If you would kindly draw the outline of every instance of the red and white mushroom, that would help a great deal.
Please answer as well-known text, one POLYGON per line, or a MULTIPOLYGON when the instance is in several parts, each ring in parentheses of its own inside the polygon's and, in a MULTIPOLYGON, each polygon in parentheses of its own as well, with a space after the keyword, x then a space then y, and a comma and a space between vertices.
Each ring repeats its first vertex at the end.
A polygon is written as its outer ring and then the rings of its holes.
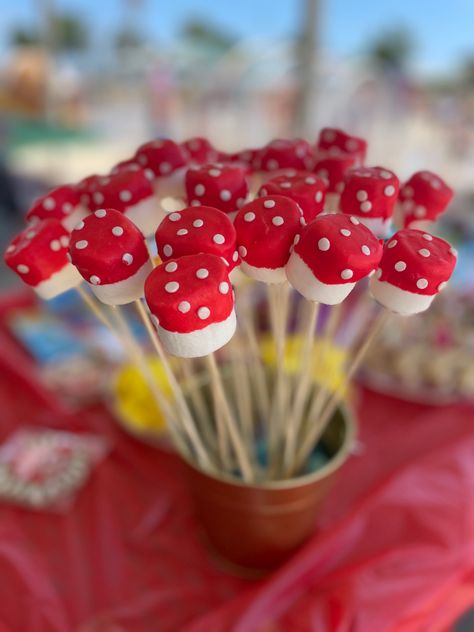
POLYGON ((242 207, 236 217, 234 224, 237 235, 238 252, 242 260, 241 268, 248 276, 265 283, 282 283, 286 281, 285 266, 289 258, 292 245, 304 222, 303 214, 298 204, 288 197, 277 195, 271 195, 258 198, 242 207))
POLYGON ((362 165, 365 160, 367 149, 367 142, 363 139, 359 137, 353 136, 340 129, 326 127, 321 130, 317 141, 316 148, 318 158, 331 157, 337 156, 343 154, 354 156, 356 165, 362 165))
POLYGON ((122 213, 113 209, 99 209, 79 223, 71 234, 70 249, 71 260, 97 297, 106 304, 117 305, 129 303, 143 296, 144 282, 152 268, 145 242, 144 236, 131 220, 122 213))
POLYGON ((342 302, 355 286, 356 282, 367 276, 376 269, 382 254, 382 246, 373 233, 356 218, 341 214, 324 214, 318 216, 313 222, 302 229, 300 238, 296 239, 294 247, 286 268, 287 277, 290 284, 308 300, 333 305, 342 302))
POLYGON ((181 145, 187 154, 189 159, 188 162, 199 165, 218 161, 220 157, 218 152, 206 138, 202 137, 193 137, 181 143, 181 145))
POLYGON ((155 177, 154 185, 157 195, 161 200, 168 197, 175 198, 184 198, 184 177, 187 166, 188 158, 188 154, 181 145, 169 139, 158 139, 141 145, 137 150, 135 156, 136 161, 145 169, 150 169, 153 173, 155 177))
POLYGON ((42 299, 50 299, 70 289, 78 286, 82 281, 81 277, 68 259, 69 233, 56 218, 38 220, 33 224, 28 226, 16 237, 11 242, 6 249, 4 257, 6 263, 27 285, 31 286, 42 299))
POLYGON ((102 177, 91 194, 91 200, 89 206, 92 211, 104 208, 112 208, 121 212, 137 225, 140 230, 147 235, 152 234, 165 214, 157 202, 153 187, 142 169, 136 170, 122 170, 108 176, 102 177))
POLYGON ((225 262, 229 271, 238 265, 239 259, 236 243, 236 231, 229 217, 216 208, 205 206, 190 207, 168 214, 159 226, 155 234, 156 243, 159 256, 164 261, 185 255, 204 253, 220 256, 225 262))
POLYGON ((376 273, 370 280, 370 290, 373 296, 378 302, 391 311, 404 315, 414 314, 427 310, 433 299, 446 285, 455 267, 457 259, 457 251, 446 241, 423 231, 410 229, 405 229, 397 232, 384 246, 383 255, 376 273))
POLYGON ((186 172, 185 181, 186 192, 188 204, 195 206, 205 205, 214 207, 230 215, 234 219, 236 211, 245 204, 249 189, 244 169, 237 165, 208 164, 198 167, 192 167, 186 172))
POLYGON ((414 173, 405 184, 401 187, 398 200, 403 217, 404 228, 418 228, 422 230, 430 227, 433 222, 444 212, 453 198, 454 192, 444 181, 441 177, 436 174, 429 171, 422 171, 414 173))
POLYGON ((209 254, 194 254, 170 260, 154 269, 145 283, 145 297, 161 341, 164 347, 170 354, 180 357, 200 357, 210 354, 225 345, 232 337, 236 328, 236 318, 234 308, 234 298, 227 267, 220 257, 209 254))
POLYGON ((292 175, 286 176, 284 175, 278 176, 268 181, 259 189, 258 196, 275 195, 283 195, 292 199, 299 205, 303 212, 304 219, 308 223, 324 210, 325 197, 326 193, 326 185, 324 181, 314 174, 302 171, 292 175))
POLYGON ((338 211, 339 205, 339 198, 344 188, 345 176, 348 170, 354 167, 355 161, 355 157, 348 154, 339 154, 341 155, 319 159, 316 163, 313 172, 325 181, 327 188, 325 203, 325 210, 334 213, 338 211))
POLYGON ((393 172, 383 167, 359 167, 350 170, 346 173, 344 189, 341 194, 339 204, 340 210, 344 213, 355 216, 378 236, 385 239, 391 232, 392 218, 399 189, 399 180, 393 172))
POLYGON ((80 194, 74 185, 62 185, 50 191, 46 194, 35 200, 28 212, 25 219, 29 222, 35 222, 42 219, 55 218, 69 231, 84 217, 88 214, 88 209, 81 204, 80 194))
POLYGON ((269 179, 277 175, 284 175, 293 174, 299 171, 311 171, 314 165, 314 154, 313 149, 307 141, 302 139, 275 139, 262 148, 259 153, 254 162, 256 169, 259 169, 263 183, 269 179))

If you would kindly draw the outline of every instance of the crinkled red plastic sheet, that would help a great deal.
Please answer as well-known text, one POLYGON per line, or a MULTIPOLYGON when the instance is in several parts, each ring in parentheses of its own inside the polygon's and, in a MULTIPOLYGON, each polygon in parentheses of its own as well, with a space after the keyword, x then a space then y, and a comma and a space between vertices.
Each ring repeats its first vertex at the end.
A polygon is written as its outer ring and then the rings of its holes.
POLYGON ((345 466, 323 510, 315 536, 294 559, 267 579, 254 583, 224 574, 203 547, 178 460, 172 455, 147 447, 124 434, 101 407, 72 417, 60 412, 45 394, 25 380, 18 356, 14 367, 0 347, 0 440, 22 423, 101 433, 113 441, 113 452, 97 470, 66 515, 36 513, 0 505, 0 630, 34 632, 79 630, 90 632, 125 631, 244 632, 260 631, 417 632, 445 630, 474 600, 474 409, 469 407, 429 408, 392 399, 366 391, 359 393, 360 441, 357 452, 345 466))

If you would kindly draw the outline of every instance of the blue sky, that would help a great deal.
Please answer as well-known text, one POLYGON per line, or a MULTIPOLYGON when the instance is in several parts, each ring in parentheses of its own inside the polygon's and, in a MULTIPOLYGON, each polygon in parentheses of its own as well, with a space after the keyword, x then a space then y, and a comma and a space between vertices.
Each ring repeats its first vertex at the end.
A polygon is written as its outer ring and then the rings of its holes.
MULTIPOLYGON (((420 70, 430 72, 455 68, 464 55, 470 52, 474 55, 474 0, 451 0, 445 3, 438 0, 337 0, 322 0, 323 46, 337 56, 345 56, 360 52, 376 34, 401 25, 406 25, 412 33, 417 44, 415 66, 420 70)), ((287 38, 297 31, 300 19, 299 10, 303 0, 141 0, 142 8, 141 22, 148 36, 164 44, 173 40, 183 22, 191 16, 205 17, 237 37, 287 38)), ((124 0, 54 0, 54 4, 59 8, 83 14, 91 22, 94 41, 109 34, 125 19, 124 0)), ((14 24, 34 24, 38 18, 37 7, 41 4, 40 0, 0 0, 0 47, 4 49, 8 31, 14 24)))

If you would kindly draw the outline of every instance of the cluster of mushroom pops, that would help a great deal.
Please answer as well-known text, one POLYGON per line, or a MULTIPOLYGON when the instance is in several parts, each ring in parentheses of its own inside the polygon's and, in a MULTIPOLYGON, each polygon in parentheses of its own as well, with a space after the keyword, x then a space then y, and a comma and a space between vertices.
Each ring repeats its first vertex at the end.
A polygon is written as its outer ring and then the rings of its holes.
POLYGON ((5 261, 41 298, 50 299, 84 282, 101 304, 117 306, 145 299, 160 345, 171 355, 186 358, 206 357, 227 344, 236 330, 234 282, 238 281, 237 269, 254 280, 271 286, 288 284, 312 304, 339 305, 362 279, 370 277, 370 292, 377 302, 391 312, 408 315, 425 311, 450 278, 456 263, 456 252, 446 241, 430 233, 433 225, 452 199, 453 191, 439 176, 426 170, 414 174, 401 186, 393 171, 380 166, 365 167, 367 143, 338 129, 324 128, 314 146, 302 139, 274 140, 261 149, 248 149, 231 155, 220 152, 205 139, 195 138, 180 144, 166 138, 141 145, 131 159, 120 162, 106 175, 90 175, 77 184, 59 186, 37 200, 26 215, 27 225, 6 249, 5 261), (160 263, 155 265, 146 239, 154 236, 160 263), (400 229, 394 233, 394 215, 400 229), (170 198, 175 210, 169 213, 170 198))

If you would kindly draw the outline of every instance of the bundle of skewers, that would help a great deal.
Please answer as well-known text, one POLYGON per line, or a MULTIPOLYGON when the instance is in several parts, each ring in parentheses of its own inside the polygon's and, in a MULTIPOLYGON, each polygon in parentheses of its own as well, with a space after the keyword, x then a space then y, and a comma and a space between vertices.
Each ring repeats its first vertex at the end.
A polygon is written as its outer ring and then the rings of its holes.
POLYGON ((344 397, 349 383, 378 332, 390 318, 424 312, 448 281, 456 264, 456 252, 447 242, 431 233, 436 220, 447 207, 454 193, 440 176, 428 171, 415 172, 402 187, 395 173, 386 167, 365 167, 367 143, 338 129, 324 128, 315 145, 301 139, 272 141, 264 147, 228 155, 215 149, 206 139, 194 138, 180 144, 165 138, 141 145, 131 159, 120 162, 106 175, 90 175, 77 184, 58 186, 36 201, 27 214, 27 226, 6 249, 5 262, 45 301, 74 288, 104 326, 117 336, 132 362, 139 368, 164 416, 177 451, 204 471, 250 482, 287 479, 309 471, 312 454, 344 397), (351 292, 368 317, 345 350, 343 371, 336 387, 314 377, 331 371, 328 361, 337 334, 347 327, 345 304, 351 292), (164 390, 150 371, 146 350, 130 328, 128 305, 137 312, 169 382, 164 390), (264 359, 262 338, 273 348, 272 363, 264 359), (289 364, 288 351, 294 333, 300 341, 289 364), (267 327, 261 324, 261 310, 266 314, 267 327))

